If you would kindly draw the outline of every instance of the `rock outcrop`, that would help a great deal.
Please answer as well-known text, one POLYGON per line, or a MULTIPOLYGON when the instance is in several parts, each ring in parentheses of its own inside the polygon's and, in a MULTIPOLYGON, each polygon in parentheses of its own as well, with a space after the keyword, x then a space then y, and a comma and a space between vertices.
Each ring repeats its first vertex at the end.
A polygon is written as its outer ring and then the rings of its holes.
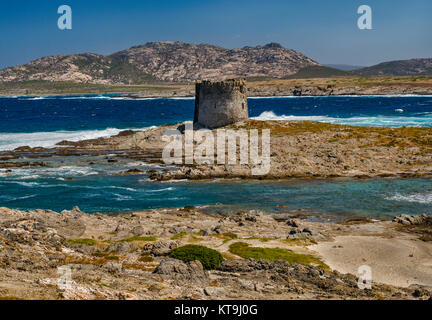
POLYGON ((169 258, 162 260, 153 273, 157 274, 164 275, 175 280, 180 281, 189 281, 205 283, 209 281, 209 277, 207 272, 203 268, 201 262, 197 261, 193 261, 186 263, 176 259, 169 258))
POLYGON ((164 256, 168 255, 171 251, 172 250, 178 247, 178 242, 176 241, 161 241, 154 243, 150 243, 147 245, 143 247, 143 252, 149 253, 154 256, 164 256))
POLYGON ((194 124, 212 129, 221 127, 235 123, 244 120, 248 120, 248 108, 246 83, 246 79, 233 79, 220 82, 203 81, 196 84, 196 98, 195 107, 194 124))
MULTIPOLYGON (((76 208, 70 211, 33 210, 26 212, 4 208, 0 208, 0 300, 9 299, 53 300, 60 299, 108 299, 161 300, 239 299, 243 300, 272 299, 429 299, 431 295, 430 243, 417 240, 421 235, 429 236, 430 221, 420 229, 385 221, 376 221, 359 226, 314 222, 302 218, 297 224, 327 235, 328 239, 315 245, 307 241, 286 241, 285 237, 291 227, 287 222, 256 211, 225 214, 208 214, 195 209, 190 209, 194 214, 184 215, 184 209, 151 210, 115 215, 87 214, 76 208), (339 257, 344 266, 353 266, 354 273, 358 266, 356 259, 360 252, 367 253, 368 246, 357 239, 370 237, 378 251, 387 249, 387 241, 397 242, 397 250, 409 250, 400 255, 390 255, 392 263, 377 254, 374 259, 366 255, 367 261, 375 261, 384 268, 374 267, 373 290, 361 290, 358 286, 358 276, 352 274, 324 269, 312 262, 300 260, 290 261, 281 261, 242 259, 229 250, 238 240, 259 249, 276 248, 299 254, 319 254, 329 258, 330 253, 319 253, 316 246, 328 244, 330 238, 338 239, 342 234, 344 241, 330 251, 337 250, 339 256, 350 242, 347 238, 353 236, 358 248, 339 257), (162 256, 172 248, 189 244, 197 241, 209 248, 220 251, 227 259, 220 264, 217 270, 205 270, 199 261, 186 262, 162 256), (133 227, 146 224, 160 241, 154 243, 144 238, 131 238, 133 227), (173 242, 172 228, 190 229, 192 233, 177 236, 173 242), (217 227, 219 233, 197 234, 194 230, 201 230, 223 225, 224 231, 217 227), (392 285, 398 275, 404 277, 403 284, 412 284, 407 288, 392 285), (377 279, 388 272, 387 265, 394 265, 393 273, 382 282, 377 279), (380 237, 375 236, 377 229, 384 233, 380 237)), ((287 212, 291 217, 294 212, 287 212)))
POLYGON ((403 214, 394 218, 393 221, 394 222, 405 225, 419 225, 426 222, 427 221, 432 218, 430 218, 426 213, 420 216, 413 216, 405 214, 403 214))

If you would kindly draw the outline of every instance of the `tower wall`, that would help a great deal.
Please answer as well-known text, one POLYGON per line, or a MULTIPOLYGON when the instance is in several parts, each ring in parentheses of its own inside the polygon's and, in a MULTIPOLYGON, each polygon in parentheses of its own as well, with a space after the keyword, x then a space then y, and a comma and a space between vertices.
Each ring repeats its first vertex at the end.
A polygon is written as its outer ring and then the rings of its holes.
POLYGON ((244 120, 248 120, 248 111, 246 79, 234 79, 219 82, 203 81, 196 84, 196 101, 195 108, 194 123, 206 128, 213 129, 229 125, 244 120))

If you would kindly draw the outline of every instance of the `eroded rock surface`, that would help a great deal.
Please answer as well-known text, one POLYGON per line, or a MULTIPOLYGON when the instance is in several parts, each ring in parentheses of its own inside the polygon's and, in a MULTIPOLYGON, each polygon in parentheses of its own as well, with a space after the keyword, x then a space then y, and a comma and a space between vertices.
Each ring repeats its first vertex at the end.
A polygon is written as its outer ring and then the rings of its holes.
MULTIPOLYGON (((227 215, 206 214, 193 207, 181 209, 153 210, 116 215, 86 214, 77 208, 59 213, 53 211, 37 210, 26 212, 4 208, 0 208, 0 297, 14 297, 30 299, 379 299, 429 299, 431 284, 426 282, 432 275, 427 276, 427 256, 431 249, 431 243, 419 240, 424 234, 399 228, 408 226, 389 221, 379 221, 359 220, 355 223, 320 223, 298 218, 298 212, 280 214, 272 216, 255 210, 244 213, 240 212, 227 215), (357 269, 357 265, 350 265, 350 261, 369 248, 356 239, 372 240, 374 248, 385 250, 390 237, 393 244, 397 241, 411 248, 416 248, 412 257, 405 257, 394 263, 403 270, 410 269, 410 276, 418 275, 418 280, 401 287, 391 285, 392 277, 382 278, 387 284, 373 283, 372 290, 360 290, 357 286, 357 275, 343 274, 335 270, 326 270, 309 263, 304 264, 265 260, 244 259, 231 252, 231 245, 240 242, 256 248, 278 248, 313 257, 332 262, 349 242, 340 239, 353 239, 355 246, 341 256, 343 264, 357 269), (171 249, 188 244, 198 244, 220 251, 225 259, 217 270, 205 271, 200 262, 195 261, 187 263, 166 257, 171 249), (289 235, 294 223, 299 230, 314 230, 312 237, 291 239, 289 235), (134 228, 141 225, 152 231, 151 237, 137 237, 134 228), (320 245, 326 245, 332 254, 320 249, 320 245), (70 269, 70 279, 66 276, 70 269)), ((380 265, 381 255, 377 255, 373 263, 380 265)), ((381 270, 386 274, 385 263, 381 270)))

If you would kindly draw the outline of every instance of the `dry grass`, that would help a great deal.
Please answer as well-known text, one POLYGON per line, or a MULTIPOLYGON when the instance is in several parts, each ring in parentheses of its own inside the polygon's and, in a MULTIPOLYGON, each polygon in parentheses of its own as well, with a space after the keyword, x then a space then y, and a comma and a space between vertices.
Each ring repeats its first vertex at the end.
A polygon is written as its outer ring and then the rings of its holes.
POLYGON ((123 266, 126 269, 140 270, 142 271, 153 272, 155 268, 153 267, 148 266, 147 264, 141 263, 124 263, 123 266))
POLYGON ((278 80, 248 81, 248 86, 252 88, 257 87, 270 87, 274 86, 281 87, 306 86, 320 86, 325 87, 329 85, 336 87, 348 87, 357 86, 365 88, 380 86, 385 87, 389 86, 420 87, 428 87, 432 86, 432 77, 336 77, 332 78, 320 78, 300 79, 278 80))
POLYGON ((238 242, 231 245, 229 249, 231 253, 236 255, 245 259, 252 258, 256 260, 265 259, 263 260, 273 261, 284 260, 292 264, 315 265, 320 267, 324 269, 330 269, 327 265, 319 259, 309 255, 301 254, 294 253, 293 251, 279 248, 270 248, 252 247, 248 244, 243 242, 238 242))
POLYGON ((86 257, 88 256, 80 257, 67 255, 64 260, 63 264, 66 265, 91 265, 100 266, 113 261, 118 261, 119 257, 110 256, 102 257, 86 257))
POLYGON ((245 124, 228 126, 228 128, 236 130, 241 129, 256 129, 261 130, 270 128, 272 136, 290 136, 306 134, 316 134, 329 133, 333 134, 333 138, 329 139, 328 143, 343 143, 345 140, 354 139, 365 143, 360 147, 366 148, 371 147, 396 147, 401 149, 410 148, 418 148, 422 154, 432 152, 432 128, 416 127, 402 127, 398 128, 378 127, 356 127, 318 122, 306 121, 287 122, 281 121, 264 121, 248 120, 245 124))

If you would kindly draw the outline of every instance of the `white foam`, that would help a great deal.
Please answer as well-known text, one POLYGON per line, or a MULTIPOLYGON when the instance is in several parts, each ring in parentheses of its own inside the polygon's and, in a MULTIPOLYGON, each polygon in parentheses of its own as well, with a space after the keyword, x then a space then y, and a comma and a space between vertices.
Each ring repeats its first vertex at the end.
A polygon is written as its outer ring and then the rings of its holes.
POLYGON ((383 126, 394 127, 409 126, 416 127, 425 126, 432 127, 432 118, 428 115, 421 117, 388 116, 353 117, 349 118, 339 118, 324 116, 305 116, 283 115, 277 115, 272 111, 265 111, 260 116, 251 118, 260 121, 276 120, 283 121, 317 121, 336 124, 341 124, 359 126, 383 126))
POLYGON ((40 185, 39 183, 35 182, 29 182, 13 181, 0 181, 0 183, 5 184, 16 184, 27 187, 35 187, 40 185))
POLYGON ((308 98, 321 97, 319 96, 256 96, 252 97, 248 97, 248 99, 283 99, 289 99, 296 98, 294 99, 308 98))
POLYGON ((389 197, 386 197, 387 200, 390 200, 402 202, 412 202, 426 204, 431 204, 432 202, 432 193, 416 193, 408 195, 403 195, 398 193, 394 195, 389 197))
POLYGON ((46 176, 63 177, 67 177, 86 176, 95 175, 99 174, 90 167, 68 166, 63 166, 61 167, 51 167, 29 168, 24 169, 22 168, 15 168, 8 172, 0 172, 2 174, 0 176, 13 178, 15 180, 34 180, 40 178, 41 176, 46 177, 46 176))
POLYGON ((195 100, 195 97, 170 97, 166 99, 177 100, 195 100))
POLYGON ((123 195, 114 193, 111 195, 114 196, 114 200, 119 201, 129 201, 134 199, 130 196, 123 195))
POLYGON ((167 191, 172 191, 176 188, 170 187, 169 188, 165 188, 156 190, 152 190, 146 191, 149 193, 157 193, 167 191))
POLYGON ((42 132, 26 133, 0 133, 0 151, 12 150, 21 146, 38 147, 44 147, 46 148, 53 147, 58 143, 64 140, 75 142, 83 140, 112 137, 126 130, 143 131, 154 127, 146 127, 148 128, 134 129, 124 129, 110 128, 102 130, 67 131, 42 132))
POLYGON ((29 98, 25 97, 17 97, 23 100, 80 100, 120 100, 135 101, 158 100, 164 99, 179 100, 194 100, 196 97, 155 97, 137 98, 125 96, 106 96, 101 95, 97 96, 59 96, 53 97, 55 96, 47 97, 49 96, 43 97, 33 97, 29 98))
POLYGON ((137 192, 137 190, 132 188, 124 187, 111 186, 108 188, 112 189, 127 190, 125 191, 137 192))
MULTIPOLYGON (((136 101, 145 100, 167 99, 176 100, 194 100, 196 97, 157 97, 137 98, 133 98, 125 96, 109 96, 100 95, 96 96, 40 96, 36 97, 20 96, 4 96, 0 97, 1 98, 16 98, 24 100, 46 100, 44 99, 53 100, 80 100, 96 100, 100 99, 111 100, 138 100, 136 101)), ((391 95, 349 95, 327 96, 291 96, 287 95, 281 96, 260 96, 248 97, 248 99, 288 99, 319 98, 329 98, 348 97, 371 98, 408 98, 412 97, 417 98, 431 98, 432 95, 404 94, 395 94, 391 95)))
POLYGON ((40 96, 40 97, 25 98, 21 99, 24 100, 32 100, 30 101, 39 100, 43 100, 47 98, 45 97, 40 96))
POLYGON ((262 96, 248 97, 248 99, 289 99, 296 98, 294 99, 311 98, 328 98, 349 97, 370 98, 402 98, 417 97, 415 98, 422 97, 426 97, 424 98, 432 97, 432 95, 428 95, 408 94, 395 94, 391 95, 340 95, 334 96, 330 95, 322 96, 312 96, 314 95, 306 96, 262 96))
POLYGON ((98 174, 98 172, 94 171, 93 171, 91 167, 87 167, 69 166, 61 166, 63 167, 48 169, 47 171, 51 173, 60 174, 58 175, 77 176, 83 176, 94 175, 98 174))
POLYGON ((12 198, 8 200, 5 201, 7 202, 15 201, 19 200, 23 200, 33 198, 37 196, 35 195, 27 195, 29 196, 24 196, 20 197, 12 198))
POLYGON ((260 116, 252 118, 252 119, 262 121, 274 120, 291 121, 303 121, 307 120, 312 121, 323 121, 333 119, 325 116, 304 116, 284 115, 279 116, 274 113, 275 112, 269 111, 264 111, 260 116))

